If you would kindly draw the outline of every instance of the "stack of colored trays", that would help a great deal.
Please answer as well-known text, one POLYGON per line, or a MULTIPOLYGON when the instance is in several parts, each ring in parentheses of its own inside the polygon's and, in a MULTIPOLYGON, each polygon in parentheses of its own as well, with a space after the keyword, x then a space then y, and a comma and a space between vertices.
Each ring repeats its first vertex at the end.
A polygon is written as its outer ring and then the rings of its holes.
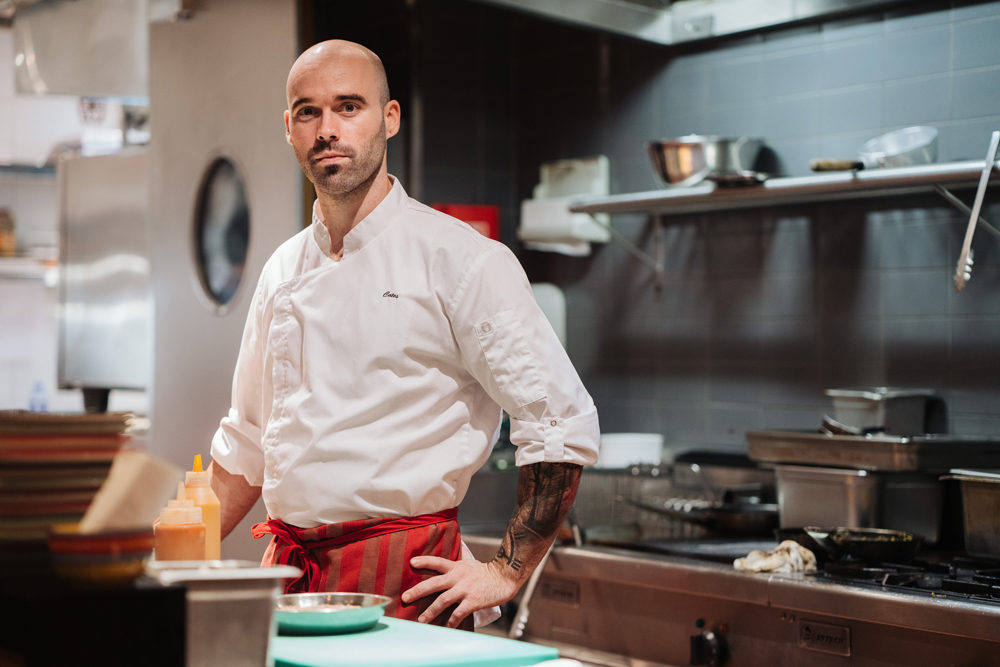
POLYGON ((25 411, 0 411, 0 552, 44 550, 50 526, 57 523, 79 521, 107 475, 114 456, 130 440, 127 431, 132 416, 128 413, 76 414, 34 413, 25 411))

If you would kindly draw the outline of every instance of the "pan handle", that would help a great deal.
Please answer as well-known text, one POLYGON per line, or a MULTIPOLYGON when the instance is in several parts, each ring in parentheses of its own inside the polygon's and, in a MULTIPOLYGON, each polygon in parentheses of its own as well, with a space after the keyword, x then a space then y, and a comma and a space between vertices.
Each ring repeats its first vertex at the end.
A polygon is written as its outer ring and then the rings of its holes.
POLYGON ((814 159, 810 161, 810 169, 813 171, 841 171, 860 170, 866 168, 863 162, 855 160, 814 159))

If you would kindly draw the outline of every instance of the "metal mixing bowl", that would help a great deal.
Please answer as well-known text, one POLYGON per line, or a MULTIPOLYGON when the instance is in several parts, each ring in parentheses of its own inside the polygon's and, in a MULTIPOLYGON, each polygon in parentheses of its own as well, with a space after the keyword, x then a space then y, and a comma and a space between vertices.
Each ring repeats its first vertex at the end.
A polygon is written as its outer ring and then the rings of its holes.
POLYGON ((865 143, 859 148, 859 156, 866 168, 881 167, 901 167, 931 164, 937 161, 937 147, 938 131, 935 127, 925 126, 914 126, 905 128, 884 134, 865 143))
POLYGON ((277 598, 276 615, 280 632, 287 634, 311 635, 324 634, 339 634, 363 631, 373 627, 384 614, 385 607, 391 602, 391 598, 379 595, 355 593, 307 593, 282 595, 277 598), (351 605, 346 609, 319 609, 323 605, 351 605))
POLYGON ((751 171, 763 144, 763 140, 744 137, 732 138, 709 136, 691 135, 648 142, 647 147, 655 171, 666 184, 673 186, 689 186, 706 179, 722 181, 734 178, 741 178, 751 171))

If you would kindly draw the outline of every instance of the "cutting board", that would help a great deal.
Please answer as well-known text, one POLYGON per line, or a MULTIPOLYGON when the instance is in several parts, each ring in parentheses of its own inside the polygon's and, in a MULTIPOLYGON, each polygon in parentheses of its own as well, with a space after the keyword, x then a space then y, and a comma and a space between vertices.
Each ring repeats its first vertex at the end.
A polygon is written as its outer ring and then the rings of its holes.
POLYGON ((303 637, 299 636, 277 636, 272 642, 272 653, 277 667, 446 667, 457 666, 480 667, 516 667, 532 665, 559 657, 556 649, 480 634, 428 625, 386 617, 370 630, 354 634, 303 637))

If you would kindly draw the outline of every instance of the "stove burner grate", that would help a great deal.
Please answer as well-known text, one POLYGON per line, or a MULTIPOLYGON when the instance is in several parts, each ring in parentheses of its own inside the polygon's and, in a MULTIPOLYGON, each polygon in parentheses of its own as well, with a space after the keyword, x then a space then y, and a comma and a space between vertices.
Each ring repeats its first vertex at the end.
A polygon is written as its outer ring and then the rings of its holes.
POLYGON ((910 565, 886 563, 866 563, 846 561, 828 563, 813 577, 839 584, 878 588, 909 594, 921 595, 936 598, 957 598, 980 603, 1000 605, 1000 561, 962 556, 954 558, 949 562, 931 562, 915 561, 910 565))

